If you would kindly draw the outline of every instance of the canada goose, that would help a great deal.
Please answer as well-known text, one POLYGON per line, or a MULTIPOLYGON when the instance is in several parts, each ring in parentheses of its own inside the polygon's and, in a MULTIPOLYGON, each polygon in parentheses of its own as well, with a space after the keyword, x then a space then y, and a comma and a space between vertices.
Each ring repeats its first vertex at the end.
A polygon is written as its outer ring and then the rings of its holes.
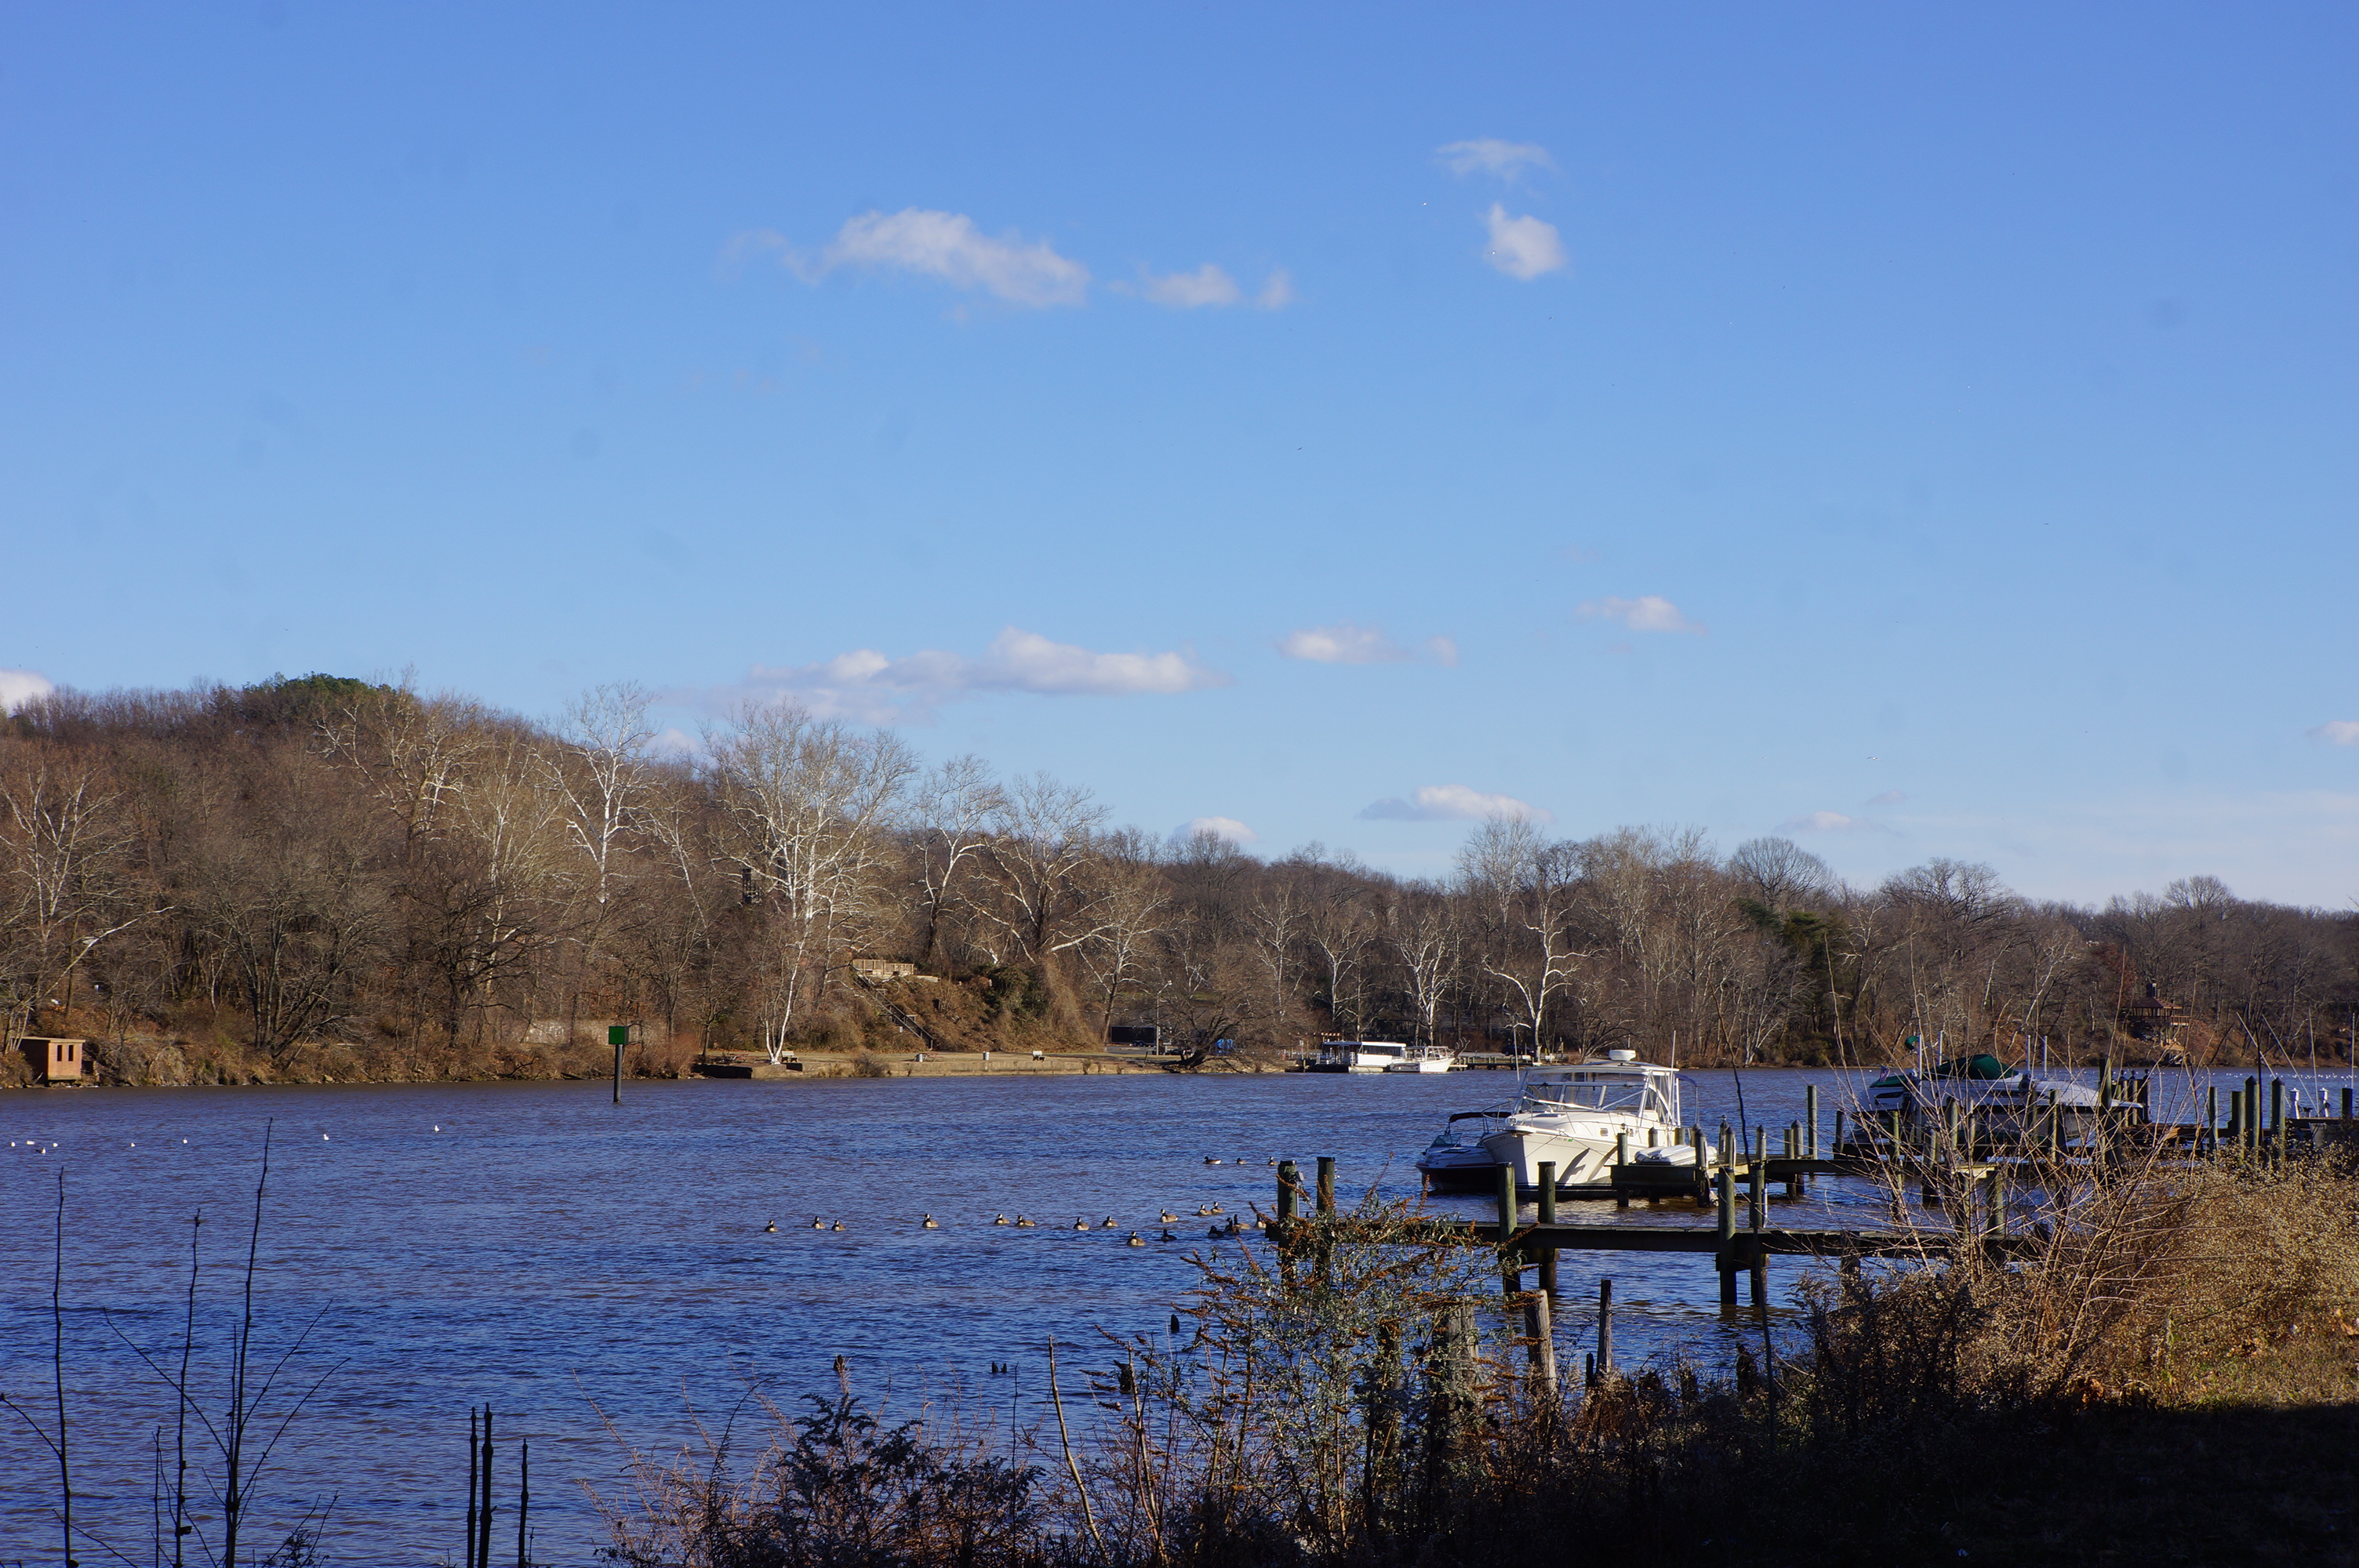
POLYGON ((1008 1218, 1003 1212, 995 1216, 994 1223, 996 1226, 1007 1227, 1010 1223, 1008 1218))
POLYGON ((1167 1210, 1159 1215, 1160 1223, 1168 1225, 1177 1222, 1179 1217, 1167 1210))
POLYGON ((1169 1228, 1165 1228, 1158 1238, 1165 1242, 1172 1242, 1178 1239, 1175 1234, 1169 1228))
POLYGON ((922 1217, 921 1227, 929 1229, 937 1229, 940 1227, 939 1223, 928 1213, 922 1217))
POLYGON ((839 1219, 829 1227, 832 1232, 843 1232, 846 1228, 844 1223, 839 1219))
POLYGON ((1277 1158, 1273 1157, 1266 1162, 1267 1166, 1273 1168, 1277 1166, 1280 1162, 1277 1158))
POLYGON ((1203 1163, 1208 1166, 1215 1166, 1223 1164, 1223 1161, 1217 1158, 1208 1156, 1203 1158, 1203 1163))
POLYGON ((1071 1227, 1077 1232, 1083 1232, 1091 1228, 1084 1218, 1077 1217, 1071 1227))
POLYGON ((1015 1227, 1027 1228, 1035 1227, 1037 1223, 1020 1214, 1014 1222, 1015 1227))
POLYGON ((774 1234, 777 1232, 777 1227, 774 1219, 765 1226, 765 1232, 774 1234))
POLYGON ((1126 1245, 1130 1247, 1142 1247, 1147 1244, 1137 1232, 1132 1232, 1127 1238, 1126 1245))
POLYGON ((1112 1216, 1107 1216, 1102 1223, 1101 1228, 1117 1228, 1117 1223, 1112 1216))
POLYGON ((819 1217, 815 1216, 811 1223, 811 1228, 815 1230, 823 1230, 827 1228, 823 1220, 819 1217))
POLYGON ((1208 1227, 1207 1237, 1211 1238, 1222 1238, 1223 1235, 1222 1227, 1217 1225, 1208 1227))

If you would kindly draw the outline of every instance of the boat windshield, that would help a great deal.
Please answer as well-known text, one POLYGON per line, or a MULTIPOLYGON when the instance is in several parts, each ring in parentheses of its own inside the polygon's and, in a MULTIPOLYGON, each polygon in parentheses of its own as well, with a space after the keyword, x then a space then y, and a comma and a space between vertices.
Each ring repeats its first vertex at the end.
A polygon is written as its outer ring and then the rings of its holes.
POLYGON ((1575 1073, 1567 1077, 1528 1081, 1525 1087, 1523 1108, 1530 1110, 1595 1109, 1623 1110, 1676 1119, 1676 1108, 1646 1075, 1575 1073))

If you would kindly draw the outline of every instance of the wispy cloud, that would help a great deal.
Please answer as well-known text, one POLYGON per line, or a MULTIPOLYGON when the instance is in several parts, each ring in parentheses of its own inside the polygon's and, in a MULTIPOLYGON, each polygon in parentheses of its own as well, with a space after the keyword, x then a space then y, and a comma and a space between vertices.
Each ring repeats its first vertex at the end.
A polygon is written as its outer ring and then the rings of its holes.
POLYGON ((1150 302, 1177 308, 1233 306, 1243 297, 1235 279, 1217 265, 1207 262, 1193 273, 1176 273, 1158 276, 1143 265, 1139 268, 1140 281, 1136 286, 1114 285, 1124 292, 1134 292, 1150 302))
POLYGON ((1583 602, 1575 608, 1575 616, 1582 621, 1604 621, 1622 624, 1633 632, 1706 634, 1707 627, 1688 619, 1674 604, 1661 596, 1648 595, 1633 599, 1611 597, 1583 602))
POLYGON ((1831 811, 1821 810, 1788 819, 1778 825, 1781 831, 1844 833, 1853 832, 1887 833, 1893 831, 1882 824, 1831 811))
POLYGON ((1288 272, 1282 268, 1273 270, 1262 289, 1249 300, 1234 278, 1218 265, 1207 262, 1194 271, 1158 276, 1142 264, 1137 283, 1117 282, 1108 286, 1114 290, 1172 308, 1226 308, 1247 302, 1258 308, 1275 310, 1292 303, 1295 298, 1288 272))
POLYGON ((1208 833, 1234 844, 1242 845, 1258 842, 1260 835, 1242 822, 1227 816, 1196 816, 1175 828, 1171 836, 1174 840, 1184 842, 1201 834, 1208 833))
MULTIPOLYGON (((1419 656, 1418 651, 1397 643, 1379 627, 1340 622, 1332 625, 1297 630, 1277 640, 1274 645, 1284 657, 1324 664, 1360 665, 1412 661, 1419 656)), ((1456 642, 1443 635, 1427 639, 1422 645, 1425 655, 1446 666, 1454 666, 1460 659, 1456 642)))
POLYGON ((52 682, 38 672, 21 669, 0 669, 0 713, 12 713, 24 705, 52 694, 56 689, 52 682))
POLYGON ((2337 745, 2359 745, 2359 721, 2332 720, 2311 729, 2306 732, 2312 738, 2321 739, 2337 745))
POLYGON ((1512 180, 1527 168, 1552 169, 1556 168, 1549 152, 1538 144, 1508 142, 1499 138, 1478 138, 1451 142, 1435 149, 1434 159, 1460 176, 1481 171, 1512 180))
POLYGON ((1879 794, 1865 802, 1866 806, 1873 807, 1905 804, 1909 798, 1906 794, 1897 790, 1889 790, 1879 794))
POLYGON ((1230 685, 1231 676, 1199 664, 1190 652, 1104 653, 1060 643, 1009 626, 977 657, 929 649, 895 659, 875 650, 856 650, 807 666, 753 666, 743 684, 706 698, 791 697, 823 716, 851 718, 874 724, 929 717, 943 702, 972 696, 1010 692, 1051 696, 1168 695, 1230 685))
POLYGON ((980 291, 1009 303, 1027 307, 1077 306, 1084 302, 1092 276, 1086 266, 1058 254, 1046 240, 1027 241, 1013 232, 996 238, 983 233, 967 215, 910 208, 889 215, 875 210, 848 220, 832 241, 814 255, 804 254, 774 231, 754 231, 734 237, 722 254, 724 268, 758 255, 773 254, 805 281, 815 283, 839 268, 853 267, 901 272, 933 277, 962 291, 980 291))
POLYGON ((1479 820, 1504 817, 1547 823, 1554 819, 1551 813, 1510 795, 1478 791, 1463 784, 1451 784, 1419 787, 1408 798, 1393 797, 1374 802, 1356 815, 1363 819, 1412 821, 1479 820))
POLYGON ((1490 243, 1484 258, 1495 269, 1520 280, 1530 281, 1547 274, 1565 269, 1569 264, 1556 226, 1533 216, 1511 217, 1502 204, 1495 202, 1486 215, 1490 243))

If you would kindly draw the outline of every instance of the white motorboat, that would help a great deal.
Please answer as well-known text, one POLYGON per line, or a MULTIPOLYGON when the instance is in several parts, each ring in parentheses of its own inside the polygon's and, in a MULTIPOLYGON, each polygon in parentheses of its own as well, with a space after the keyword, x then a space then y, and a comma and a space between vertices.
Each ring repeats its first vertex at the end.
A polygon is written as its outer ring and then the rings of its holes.
POLYGON ((1419 1074, 1440 1074, 1454 1070, 1457 1065, 1455 1053, 1446 1048, 1430 1045, 1421 1047, 1411 1046, 1401 1059, 1386 1065, 1383 1070, 1388 1073, 1419 1074))
POLYGON ((1323 1041, 1318 1057, 1306 1065, 1307 1070, 1315 1072, 1382 1073, 1412 1059, 1411 1053, 1417 1049, 1404 1043, 1372 1041, 1323 1041))
POLYGON ((1675 1069, 1638 1061, 1635 1051, 1610 1051, 1605 1061, 1533 1067, 1525 1076, 1518 1102, 1503 1125, 1479 1141, 1494 1163, 1511 1167, 1519 1191, 1538 1191, 1540 1163, 1553 1162, 1559 1191, 1612 1185, 1612 1168, 1625 1138, 1633 1162, 1692 1165, 1698 1157, 1694 1146, 1681 1142, 1680 1077, 1675 1069))
MULTIPOLYGON (((2026 1069, 2009 1067, 1991 1054, 1979 1054, 1943 1062, 1926 1070, 1892 1073, 1869 1085, 1864 1107, 1870 1113, 1914 1121, 1939 1121, 1954 1109, 1973 1117, 1990 1137, 2016 1138, 2046 1125, 2069 1140, 2102 1110, 2103 1098, 2098 1089, 2060 1077, 2040 1076, 2026 1069)), ((2124 1097, 2114 1103, 2124 1111, 2135 1111, 2135 1102, 2124 1097)))

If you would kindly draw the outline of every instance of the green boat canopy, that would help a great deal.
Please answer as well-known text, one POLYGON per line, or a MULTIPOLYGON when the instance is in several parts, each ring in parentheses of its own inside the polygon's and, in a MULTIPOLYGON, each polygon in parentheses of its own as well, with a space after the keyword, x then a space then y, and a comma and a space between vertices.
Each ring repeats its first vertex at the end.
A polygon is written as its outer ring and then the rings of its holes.
MULTIPOLYGON (((2014 1071, 1990 1054, 1976 1054, 1970 1056, 1943 1062, 1927 1071, 1925 1076, 1935 1079, 1995 1081, 2013 1076, 2014 1071)), ((1877 1081, 1871 1087, 1898 1087, 1904 1081, 1902 1076, 1895 1075, 1877 1081)))

